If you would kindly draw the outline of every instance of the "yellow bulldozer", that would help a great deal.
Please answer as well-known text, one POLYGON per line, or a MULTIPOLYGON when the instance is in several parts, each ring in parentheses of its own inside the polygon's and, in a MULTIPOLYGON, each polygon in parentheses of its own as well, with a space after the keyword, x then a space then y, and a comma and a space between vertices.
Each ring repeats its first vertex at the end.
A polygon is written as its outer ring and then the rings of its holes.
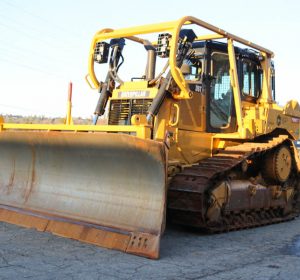
POLYGON ((69 109, 66 124, 19 124, 0 122, 0 220, 101 246, 151 258, 158 258, 161 237, 164 231, 166 221, 213 232, 221 232, 259 226, 293 219, 299 212, 300 192, 299 176, 300 162, 294 142, 299 136, 300 107, 297 101, 292 100, 281 108, 275 101, 275 73, 272 51, 234 35, 194 17, 188 16, 175 21, 115 30, 103 29, 94 35, 90 49, 87 80, 90 86, 99 92, 99 98, 91 125, 73 125, 69 109), (122 74, 122 64, 141 64, 142 58, 126 61, 126 47, 129 52, 132 45, 137 47, 145 60, 143 71, 138 73, 135 66, 129 68, 122 74), (106 115, 107 125, 97 125, 98 117, 106 115))

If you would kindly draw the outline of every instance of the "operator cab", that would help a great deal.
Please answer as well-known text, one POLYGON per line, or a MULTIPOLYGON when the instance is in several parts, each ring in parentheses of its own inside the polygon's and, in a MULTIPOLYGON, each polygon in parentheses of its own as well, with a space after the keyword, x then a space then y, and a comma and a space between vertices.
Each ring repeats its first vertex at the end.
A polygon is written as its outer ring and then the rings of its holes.
MULTIPOLYGON (((193 42, 193 48, 195 51, 193 58, 185 61, 181 69, 186 71, 187 66, 189 66, 190 73, 183 73, 185 78, 191 90, 196 93, 201 92, 206 95, 207 113, 207 122, 206 126, 208 132, 233 132, 237 129, 235 108, 234 107, 233 92, 230 79, 230 67, 227 47, 226 43, 214 41, 193 42)), ((260 96, 262 91, 262 77, 261 58, 259 53, 252 50, 235 47, 235 51, 238 76, 241 95, 241 101, 244 103, 255 104, 260 96)), ((273 95, 275 99, 275 78, 273 78, 273 95)))

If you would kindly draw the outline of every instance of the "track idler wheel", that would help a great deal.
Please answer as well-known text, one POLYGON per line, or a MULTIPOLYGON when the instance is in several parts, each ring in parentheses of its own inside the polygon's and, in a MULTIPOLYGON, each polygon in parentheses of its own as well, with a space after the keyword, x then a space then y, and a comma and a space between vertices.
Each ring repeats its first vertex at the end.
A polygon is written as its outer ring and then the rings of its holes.
POLYGON ((272 183, 284 183, 289 177, 291 172, 292 166, 292 158, 290 150, 287 146, 282 145, 273 151, 268 154, 267 155, 265 159, 262 173, 264 178, 268 181, 272 183))

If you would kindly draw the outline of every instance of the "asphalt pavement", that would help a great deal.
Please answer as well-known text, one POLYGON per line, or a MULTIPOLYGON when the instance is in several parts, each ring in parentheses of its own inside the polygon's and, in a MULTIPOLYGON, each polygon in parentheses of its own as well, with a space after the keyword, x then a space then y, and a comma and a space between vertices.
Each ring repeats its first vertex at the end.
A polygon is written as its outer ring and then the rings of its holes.
POLYGON ((284 279, 289 280, 300 279, 300 218, 292 221, 263 227, 220 234, 210 235, 173 226, 168 226, 161 244, 161 256, 159 260, 152 260, 120 252, 97 247, 77 241, 58 237, 48 233, 42 233, 31 229, 27 229, 4 223, 0 223, 0 279, 103 279, 107 280, 116 279, 201 279, 209 280, 218 279, 259 279, 263 280, 270 279, 275 280, 284 279))

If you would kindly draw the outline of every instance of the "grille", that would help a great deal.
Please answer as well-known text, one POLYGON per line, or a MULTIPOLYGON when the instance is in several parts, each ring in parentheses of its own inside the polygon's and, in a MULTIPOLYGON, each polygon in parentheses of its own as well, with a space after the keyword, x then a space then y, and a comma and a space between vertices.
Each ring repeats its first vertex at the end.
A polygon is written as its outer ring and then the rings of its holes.
POLYGON ((145 115, 146 115, 152 101, 152 99, 123 99, 121 100, 111 100, 110 105, 108 124, 113 125, 130 125, 130 121, 132 116, 136 114, 145 115))

